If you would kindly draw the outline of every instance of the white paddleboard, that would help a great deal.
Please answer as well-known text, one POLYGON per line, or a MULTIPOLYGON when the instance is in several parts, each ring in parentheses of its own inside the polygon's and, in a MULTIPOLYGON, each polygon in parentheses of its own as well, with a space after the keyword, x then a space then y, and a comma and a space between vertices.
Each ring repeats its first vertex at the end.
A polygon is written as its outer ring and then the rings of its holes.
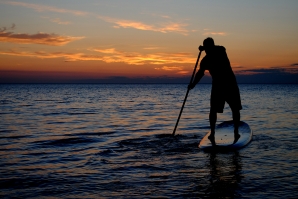
POLYGON ((212 145, 211 141, 207 138, 210 134, 210 132, 207 133, 200 142, 198 147, 204 150, 215 149, 225 149, 236 150, 242 148, 248 144, 251 140, 253 134, 251 129, 247 123, 241 121, 239 124, 239 131, 240 137, 235 144, 234 131, 234 125, 233 121, 225 121, 216 126, 215 131, 215 145, 212 145))

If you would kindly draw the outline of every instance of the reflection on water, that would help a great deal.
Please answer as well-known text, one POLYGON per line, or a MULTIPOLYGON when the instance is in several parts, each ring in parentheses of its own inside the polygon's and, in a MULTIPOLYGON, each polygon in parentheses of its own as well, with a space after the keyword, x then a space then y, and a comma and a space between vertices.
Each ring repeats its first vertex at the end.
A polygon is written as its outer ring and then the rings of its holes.
POLYGON ((209 186, 207 190, 207 194, 212 198, 234 198, 235 196, 240 197, 241 195, 237 193, 238 189, 238 184, 241 183, 241 177, 242 179, 241 172, 242 168, 241 161, 241 157, 239 156, 239 152, 232 152, 228 154, 218 154, 213 152, 209 154, 209 164, 205 165, 210 169, 210 182, 209 186))
MULTIPOLYGON (((0 85, 0 198, 217 198, 290 198, 297 195, 298 159, 297 129, 298 109, 298 85, 240 85, 243 108, 241 112, 242 120, 248 123, 254 131, 253 141, 246 147, 237 152, 205 153, 198 148, 198 143, 209 130, 209 107, 210 85, 199 85, 190 93, 176 132, 176 137, 171 136, 186 90, 186 85, 0 85)), ((230 109, 226 107, 223 114, 218 114, 218 122, 232 119, 230 109)))

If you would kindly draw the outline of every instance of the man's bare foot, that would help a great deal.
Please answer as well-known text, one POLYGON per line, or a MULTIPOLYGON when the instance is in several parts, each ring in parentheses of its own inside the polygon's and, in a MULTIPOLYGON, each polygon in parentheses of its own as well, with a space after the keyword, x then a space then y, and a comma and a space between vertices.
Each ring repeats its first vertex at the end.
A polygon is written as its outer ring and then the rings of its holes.
POLYGON ((237 132, 238 133, 234 133, 234 140, 233 144, 235 144, 239 139, 241 137, 239 133, 237 132))
POLYGON ((213 147, 214 146, 216 145, 215 141, 215 137, 214 133, 211 133, 209 137, 208 135, 208 138, 210 141, 213 147))

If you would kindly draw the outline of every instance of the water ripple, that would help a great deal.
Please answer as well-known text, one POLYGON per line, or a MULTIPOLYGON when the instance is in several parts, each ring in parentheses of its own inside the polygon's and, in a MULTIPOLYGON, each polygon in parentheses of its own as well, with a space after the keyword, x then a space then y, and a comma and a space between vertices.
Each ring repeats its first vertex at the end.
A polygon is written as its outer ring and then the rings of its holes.
MULTIPOLYGON (((297 193, 298 143, 297 145, 298 85, 240 85, 243 108, 241 117, 254 129, 253 141, 246 147, 237 152, 205 153, 196 146, 209 129, 208 115, 209 107, 210 85, 200 85, 190 92, 175 137, 171 135, 181 107, 186 90, 186 85, 1 85, 0 114, 0 198, 273 198, 291 198, 297 193)), ((231 112, 227 105, 223 113, 218 116, 218 122, 231 119, 231 112)))

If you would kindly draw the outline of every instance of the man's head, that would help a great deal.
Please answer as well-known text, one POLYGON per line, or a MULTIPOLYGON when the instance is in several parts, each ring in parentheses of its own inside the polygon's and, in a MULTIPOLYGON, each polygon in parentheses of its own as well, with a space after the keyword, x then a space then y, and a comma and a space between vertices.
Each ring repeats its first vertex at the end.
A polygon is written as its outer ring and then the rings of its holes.
POLYGON ((209 53, 207 52, 211 50, 209 49, 211 49, 215 46, 214 41, 211 37, 206 38, 203 42, 203 45, 206 53, 209 53))

